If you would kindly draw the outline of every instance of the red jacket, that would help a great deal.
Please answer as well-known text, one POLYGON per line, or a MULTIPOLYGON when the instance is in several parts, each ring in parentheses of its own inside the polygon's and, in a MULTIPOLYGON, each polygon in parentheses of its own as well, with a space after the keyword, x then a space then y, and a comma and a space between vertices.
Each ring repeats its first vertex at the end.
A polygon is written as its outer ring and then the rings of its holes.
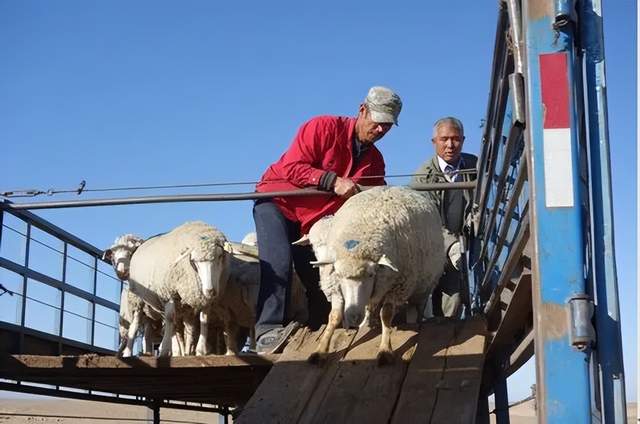
MULTIPOLYGON (((372 145, 361 154, 357 163, 353 164, 352 143, 356 119, 347 117, 321 116, 312 119, 301 126, 291 145, 281 158, 266 170, 255 189, 259 192, 294 190, 303 187, 311 186, 316 187, 325 171, 334 171, 339 177, 348 178, 361 185, 384 185, 385 164, 382 156, 378 149, 372 145), (366 176, 378 176, 374 178, 361 178, 366 176)), ((317 196, 291 197, 287 198, 277 197, 272 199, 287 219, 301 224, 301 233, 306 234, 314 223, 322 217, 336 212, 346 200, 336 195, 330 196, 322 195, 317 196)))

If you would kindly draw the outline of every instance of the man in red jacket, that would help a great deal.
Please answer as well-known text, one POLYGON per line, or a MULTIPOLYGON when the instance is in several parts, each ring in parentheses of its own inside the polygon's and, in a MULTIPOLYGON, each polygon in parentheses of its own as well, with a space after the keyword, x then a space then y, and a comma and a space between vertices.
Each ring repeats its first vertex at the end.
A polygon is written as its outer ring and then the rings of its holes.
POLYGON ((309 309, 308 326, 315 330, 327 320, 330 305, 318 285, 318 271, 308 263, 315 259, 310 246, 292 246, 291 243, 307 232, 316 221, 327 215, 335 213, 346 200, 360 190, 359 186, 384 185, 385 164, 382 155, 373 144, 383 137, 397 121, 402 105, 401 98, 390 89, 383 87, 372 87, 358 111, 357 117, 318 116, 301 126, 291 145, 281 158, 267 169, 256 188, 258 192, 294 190, 305 187, 314 187, 335 194, 331 196, 278 197, 256 201, 253 210, 260 256, 261 280, 257 309, 256 335, 258 339, 257 350, 261 353, 273 353, 283 345, 286 339, 299 325, 294 321, 285 326, 291 282, 292 262, 305 287, 309 309))

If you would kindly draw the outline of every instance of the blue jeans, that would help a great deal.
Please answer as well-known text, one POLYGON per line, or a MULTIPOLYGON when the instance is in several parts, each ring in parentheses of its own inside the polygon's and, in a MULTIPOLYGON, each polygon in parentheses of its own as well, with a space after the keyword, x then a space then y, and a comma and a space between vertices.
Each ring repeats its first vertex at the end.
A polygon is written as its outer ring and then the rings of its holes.
POLYGON ((291 246, 292 242, 300 238, 300 225, 285 218, 275 204, 268 200, 259 200, 254 203, 253 213, 256 229, 260 263, 261 277, 257 308, 256 336, 258 337, 273 328, 283 327, 288 314, 287 308, 290 303, 291 287, 293 265, 306 290, 309 319, 307 325, 314 329, 319 328, 321 324, 326 323, 330 307, 329 303, 319 287, 319 274, 317 269, 312 267, 309 262, 316 259, 310 246, 291 246))

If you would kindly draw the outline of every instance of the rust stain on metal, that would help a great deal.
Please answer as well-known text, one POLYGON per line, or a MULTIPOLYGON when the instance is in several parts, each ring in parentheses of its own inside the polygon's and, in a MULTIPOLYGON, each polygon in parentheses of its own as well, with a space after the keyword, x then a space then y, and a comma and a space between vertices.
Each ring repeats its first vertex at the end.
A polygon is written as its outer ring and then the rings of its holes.
POLYGON ((558 339, 567 338, 569 331, 569 322, 567 316, 567 309, 561 305, 550 303, 541 303, 540 316, 539 320, 544 322, 540 323, 546 331, 545 337, 551 339, 558 339))
POLYGON ((529 0, 527 3, 528 11, 528 15, 531 20, 538 20, 544 17, 552 18, 554 11, 554 5, 552 1, 546 0, 529 0))

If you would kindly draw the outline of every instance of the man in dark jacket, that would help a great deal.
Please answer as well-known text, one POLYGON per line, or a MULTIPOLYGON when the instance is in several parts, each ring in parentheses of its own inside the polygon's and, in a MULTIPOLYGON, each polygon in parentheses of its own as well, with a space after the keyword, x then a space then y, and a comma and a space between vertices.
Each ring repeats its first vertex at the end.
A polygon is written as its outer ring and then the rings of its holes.
POLYGON ((309 263, 314 257, 309 246, 291 246, 292 242, 306 234, 311 226, 322 217, 335 213, 348 198, 359 191, 359 185, 384 185, 385 161, 374 143, 383 137, 397 120, 402 104, 399 96, 386 87, 372 87, 358 111, 357 117, 320 116, 312 119, 301 126, 291 145, 278 161, 269 166, 255 189, 259 192, 295 190, 304 187, 313 187, 334 193, 333 196, 278 197, 255 202, 253 211, 260 257, 261 279, 257 308, 256 336, 258 337, 257 350, 261 353, 275 352, 281 347, 288 336, 298 325, 293 322, 284 327, 291 284, 292 262, 306 289, 309 308, 309 319, 307 323, 311 328, 318 328, 327 318, 331 306, 318 286, 318 269, 313 269, 309 263))
MULTIPOLYGON (((472 190, 441 190, 426 192, 438 207, 443 223, 443 232, 445 243, 445 250, 448 260, 443 274, 437 287, 432 294, 433 315, 460 318, 464 304, 468 303, 468 285, 464 253, 467 235, 465 229, 465 224, 471 212, 472 202, 472 190)), ((436 154, 420 166, 413 177, 411 184, 458 182, 475 180, 476 156, 462 152, 465 137, 463 125, 456 117, 445 117, 434 123, 432 141, 436 154)))

